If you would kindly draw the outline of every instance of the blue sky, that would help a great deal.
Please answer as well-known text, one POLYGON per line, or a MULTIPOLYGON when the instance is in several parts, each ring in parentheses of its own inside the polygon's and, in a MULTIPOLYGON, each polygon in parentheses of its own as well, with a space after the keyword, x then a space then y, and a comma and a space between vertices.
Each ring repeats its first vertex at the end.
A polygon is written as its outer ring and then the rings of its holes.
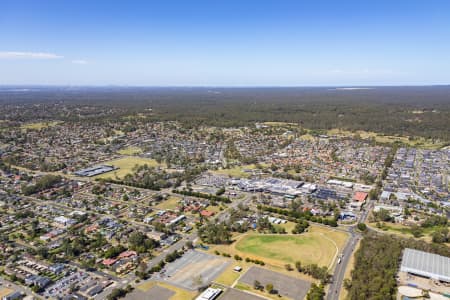
POLYGON ((0 84, 103 85, 190 86, 273 86, 450 84, 450 1, 417 0, 337 1, 242 0, 176 1, 167 0, 155 1, 47 0, 1 0, 0 5, 0 84))

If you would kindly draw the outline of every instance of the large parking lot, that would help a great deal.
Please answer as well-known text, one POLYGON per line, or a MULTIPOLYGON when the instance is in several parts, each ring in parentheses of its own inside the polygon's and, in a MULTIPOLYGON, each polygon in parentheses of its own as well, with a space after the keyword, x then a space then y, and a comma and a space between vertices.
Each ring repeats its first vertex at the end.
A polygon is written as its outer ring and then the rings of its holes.
POLYGON ((257 267, 252 267, 238 280, 252 287, 256 279, 258 281, 264 286, 270 283, 273 284, 274 289, 277 290, 280 295, 285 296, 292 299, 299 300, 304 299, 310 287, 310 282, 305 281, 289 276, 268 270, 257 267))
POLYGON ((166 266, 159 276, 159 279, 167 281, 175 285, 191 290, 195 290, 199 287, 207 284, 214 280, 217 276, 223 272, 230 262, 222 258, 205 253, 200 252, 193 250, 187 252, 180 258, 166 266))

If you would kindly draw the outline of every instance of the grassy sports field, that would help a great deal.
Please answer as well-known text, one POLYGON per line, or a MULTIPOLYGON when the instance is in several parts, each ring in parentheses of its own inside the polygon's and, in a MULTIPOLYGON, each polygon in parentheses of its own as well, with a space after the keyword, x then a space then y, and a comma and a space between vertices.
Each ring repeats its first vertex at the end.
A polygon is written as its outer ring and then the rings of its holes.
MULTIPOLYGON (((285 264, 293 264, 298 260, 304 264, 311 263, 315 263, 322 265, 330 266, 332 263, 336 254, 336 246, 340 254, 348 238, 348 234, 337 230, 321 226, 311 225, 308 233, 300 235, 266 235, 255 233, 237 234, 232 237, 236 241, 230 245, 210 245, 209 253, 213 253, 216 251, 233 255, 237 254, 244 258, 248 257, 262 260, 266 263, 265 268, 288 275, 307 280, 311 280, 311 278, 301 273, 295 272, 290 272, 285 269, 285 264), (259 244, 269 238, 269 242, 260 249, 257 245, 259 244)), ((242 267, 244 272, 256 264, 243 260, 230 265, 215 281, 225 285, 230 286, 238 279, 241 274, 233 271, 234 266, 238 265, 242 267)), ((292 223, 286 226, 292 227, 292 223)))
POLYGON ((329 265, 336 253, 336 248, 331 241, 314 234, 300 235, 302 236, 292 235, 248 235, 238 241, 235 247, 238 251, 259 257, 263 259, 267 259, 279 261, 283 263, 289 263, 294 264, 297 260, 305 264, 317 263, 319 265, 329 265))
POLYGON ((127 156, 119 159, 108 161, 101 164, 112 165, 120 169, 114 171, 99 175, 94 178, 113 178, 117 177, 122 178, 129 173, 131 173, 134 166, 137 165, 142 165, 146 164, 153 167, 162 166, 155 161, 156 160, 144 158, 131 156, 127 156))
POLYGON ((39 130, 48 127, 55 126, 62 122, 57 121, 53 121, 51 122, 40 122, 24 124, 21 127, 21 129, 28 129, 39 130))
POLYGON ((120 154, 125 155, 135 155, 140 154, 142 153, 142 149, 138 147, 132 146, 125 148, 118 151, 116 151, 120 154))
MULTIPOLYGON (((228 169, 224 169, 213 171, 213 172, 217 174, 226 175, 237 178, 246 178, 250 177, 251 173, 250 172, 246 172, 243 170, 253 170, 257 168, 258 167, 254 164, 248 164, 250 165, 237 166, 228 169)), ((264 167, 268 166, 264 164, 260 164, 264 167)))
POLYGON ((246 233, 235 237, 235 242, 230 245, 217 245, 211 246, 210 251, 219 251, 220 253, 237 254, 245 258, 246 257, 263 260, 265 263, 275 267, 280 267, 284 268, 285 264, 293 264, 297 261, 301 261, 304 264, 316 263, 320 266, 331 266, 337 253, 341 251, 348 238, 347 234, 343 232, 317 226, 311 226, 309 232, 299 235, 294 235, 288 234, 284 235, 278 234, 274 235, 270 234, 246 233))

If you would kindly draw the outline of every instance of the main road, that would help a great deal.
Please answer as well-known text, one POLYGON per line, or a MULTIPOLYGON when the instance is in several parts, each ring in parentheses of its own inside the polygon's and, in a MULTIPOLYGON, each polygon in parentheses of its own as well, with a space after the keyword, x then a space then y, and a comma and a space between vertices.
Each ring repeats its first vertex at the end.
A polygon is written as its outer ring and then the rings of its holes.
MULTIPOLYGON (((355 226, 352 226, 349 228, 350 238, 345 247, 340 257, 340 263, 337 263, 334 272, 333 276, 333 280, 329 287, 327 295, 327 300, 338 300, 343 283, 346 270, 349 266, 348 265, 352 254, 358 242, 362 237, 361 234, 355 231, 355 226)), ((362 213, 359 222, 364 223, 366 219, 371 205, 370 201, 368 206, 362 213)))

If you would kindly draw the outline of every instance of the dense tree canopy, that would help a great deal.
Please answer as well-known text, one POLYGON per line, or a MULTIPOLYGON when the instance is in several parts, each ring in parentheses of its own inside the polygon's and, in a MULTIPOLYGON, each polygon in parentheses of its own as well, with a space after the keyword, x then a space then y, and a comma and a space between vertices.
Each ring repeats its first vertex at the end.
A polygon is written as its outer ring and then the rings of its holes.
POLYGON ((231 239, 231 232, 227 225, 223 223, 213 224, 215 223, 207 223, 199 228, 198 232, 200 237, 204 242, 214 244, 218 244, 229 243, 231 239))
POLYGON ((423 241, 411 239, 404 239, 391 235, 382 235, 374 233, 366 233, 358 250, 355 254, 355 267, 351 274, 351 281, 346 281, 345 286, 348 290, 348 296, 350 300, 369 299, 381 299, 385 300, 392 299, 396 299, 396 281, 395 277, 398 271, 401 257, 403 249, 410 248, 435 253, 446 256, 450 256, 450 248, 444 245, 430 244, 423 241))
MULTIPOLYGON (((449 96, 450 86, 435 86, 433 87, 380 87, 364 90, 347 90, 327 88, 215 88, 213 93, 209 88, 110 88, 82 89, 71 91, 55 88, 49 88, 23 93, 11 93, 5 92, 0 94, 1 112, 10 123, 37 119, 92 122, 100 122, 106 119, 118 120, 123 116, 142 112, 151 106, 152 110, 143 118, 149 120, 175 120, 183 122, 186 127, 209 125, 226 127, 247 126, 256 122, 275 121, 295 123, 310 129, 323 130, 334 128, 340 128, 353 131, 358 130, 367 130, 392 135, 420 136, 450 141, 450 132, 447 128, 450 117, 449 96), (83 104, 85 111, 77 110, 83 104), (42 103, 38 108, 35 103, 42 103), (62 104, 66 105, 62 111, 62 104), (78 113, 66 113, 73 111, 78 113)), ((124 131, 133 131, 133 123, 127 123, 124 131)))

